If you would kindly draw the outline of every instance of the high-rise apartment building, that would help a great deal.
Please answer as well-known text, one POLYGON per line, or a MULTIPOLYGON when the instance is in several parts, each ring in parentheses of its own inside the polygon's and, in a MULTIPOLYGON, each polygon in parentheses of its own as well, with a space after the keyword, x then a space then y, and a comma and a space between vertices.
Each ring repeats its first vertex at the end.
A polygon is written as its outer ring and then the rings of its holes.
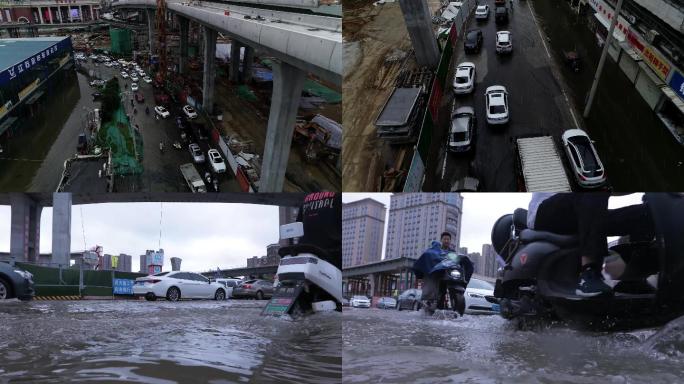
POLYGON ((345 268, 381 260, 382 256, 382 249, 386 208, 384 204, 372 199, 367 198, 342 205, 342 266, 345 268))

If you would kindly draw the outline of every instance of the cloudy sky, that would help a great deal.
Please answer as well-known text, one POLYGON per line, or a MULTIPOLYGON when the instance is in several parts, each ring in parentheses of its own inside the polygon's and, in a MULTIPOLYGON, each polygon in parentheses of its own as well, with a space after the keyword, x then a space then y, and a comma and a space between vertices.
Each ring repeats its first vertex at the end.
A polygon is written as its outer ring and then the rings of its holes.
MULTIPOLYGON (((468 247, 468 252, 481 252, 483 244, 491 243, 490 236, 492 226, 499 217, 507 213, 512 213, 514 209, 520 207, 527 208, 531 195, 527 193, 463 193, 463 218, 461 232, 460 247, 468 247)), ((371 198, 383 203, 388 208, 385 222, 387 226, 389 213, 390 193, 343 193, 343 199, 345 203, 366 198, 371 198)), ((642 194, 630 194, 630 195, 610 197, 609 208, 615 208, 633 204, 640 204, 642 194)), ((383 259, 384 254, 386 238, 386 228, 383 243, 383 259)))
MULTIPOLYGON (((182 270, 205 271, 209 269, 246 266, 246 258, 266 255, 266 245, 278 242, 279 235, 279 207, 245 204, 191 203, 111 203, 72 206, 71 251, 80 251, 84 250, 84 227, 85 231, 85 247, 89 248, 95 245, 103 246, 104 253, 115 255, 122 253, 132 255, 132 270, 137 272, 139 268, 139 256, 149 249, 157 250, 161 246, 165 253, 164 270, 170 270, 170 257, 182 257, 182 270)), ((41 219, 40 253, 51 253, 52 208, 43 208, 41 219)), ((0 252, 9 252, 10 222, 10 206, 0 206, 0 252)))

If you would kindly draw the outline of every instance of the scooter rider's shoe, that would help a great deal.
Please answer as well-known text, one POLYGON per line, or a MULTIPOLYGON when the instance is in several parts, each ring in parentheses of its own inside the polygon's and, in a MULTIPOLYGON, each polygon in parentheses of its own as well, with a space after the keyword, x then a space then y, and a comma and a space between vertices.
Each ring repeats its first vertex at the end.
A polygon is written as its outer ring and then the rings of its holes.
POLYGON ((584 268, 580 275, 579 282, 574 294, 585 297, 593 297, 611 295, 613 294, 612 288, 604 282, 600 270, 591 267, 589 268, 584 268))

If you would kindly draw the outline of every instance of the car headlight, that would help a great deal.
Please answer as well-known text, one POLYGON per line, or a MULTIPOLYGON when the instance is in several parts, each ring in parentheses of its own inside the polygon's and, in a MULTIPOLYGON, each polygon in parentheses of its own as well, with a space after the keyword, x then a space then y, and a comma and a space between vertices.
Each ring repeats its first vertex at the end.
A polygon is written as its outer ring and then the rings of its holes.
POLYGON ((468 293, 469 296, 475 298, 484 298, 484 296, 476 293, 468 293))
POLYGON ((21 270, 14 270, 14 272, 25 278, 30 280, 33 276, 30 272, 25 271, 21 270))
POLYGON ((452 278, 459 279, 461 278, 461 274, 460 272, 456 270, 452 270, 450 273, 450 275, 452 278))

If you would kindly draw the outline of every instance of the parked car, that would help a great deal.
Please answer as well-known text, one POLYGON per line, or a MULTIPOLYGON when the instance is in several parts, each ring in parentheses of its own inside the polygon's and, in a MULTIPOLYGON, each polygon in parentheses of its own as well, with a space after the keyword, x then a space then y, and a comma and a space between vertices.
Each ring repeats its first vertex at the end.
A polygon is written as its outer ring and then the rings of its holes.
POLYGON ((397 310, 402 311, 400 310, 407 309, 417 311, 421 309, 422 305, 421 302, 422 290, 413 288, 405 291, 400 294, 397 301, 397 310))
POLYGON ((161 117, 164 118, 166 118, 170 116, 170 113, 162 106, 155 106, 154 109, 155 113, 161 117))
POLYGON ((144 76, 143 79, 144 82, 149 84, 150 82, 151 84, 152 80, 149 76, 144 76))
POLYGON ((131 85, 131 89, 134 93, 135 92, 139 90, 138 84, 136 83, 132 83, 131 85))
POLYGON ((136 101, 139 103, 143 103, 145 101, 144 96, 142 93, 136 93, 135 96, 136 101))
POLYGON ((197 163, 203 163, 205 162, 205 158, 204 154, 197 143, 191 143, 188 147, 194 162, 197 163))
POLYGON ((162 272, 157 274, 144 277, 140 277, 135 280, 133 287, 133 294, 136 296, 143 296, 149 301, 153 301, 159 298, 165 298, 170 301, 177 301, 181 299, 204 299, 225 300, 226 294, 225 287, 221 284, 212 281, 198 273, 178 271, 171 272, 162 272))
POLYGON ((341 303, 342 301, 342 306, 344 306, 349 307, 350 305, 350 300, 347 298, 343 297, 341 303))
POLYGON ((478 29, 473 29, 468 31, 464 40, 464 49, 466 53, 476 52, 480 52, 483 38, 482 31, 478 29))
POLYGON ((130 75, 130 77, 131 81, 135 82, 139 81, 139 79, 136 73, 134 72, 133 71, 130 75))
POLYGON ((124 71, 123 71, 119 74, 121 74, 122 78, 127 79, 129 77, 128 73, 127 73, 124 71))
POLYGON ((0 300, 15 298, 24 301, 31 300, 35 294, 33 276, 30 272, 24 270, 18 267, 14 267, 7 263, 0 262, 0 300))
POLYGON ((466 94, 471 93, 474 89, 475 84, 476 72, 474 63, 470 62, 463 62, 456 67, 456 71, 453 84, 453 89, 455 94, 466 94))
POLYGON ((577 182, 581 187, 588 188, 594 188, 603 186, 606 181, 605 170, 593 144, 587 133, 579 129, 571 129, 565 131, 562 136, 562 141, 574 176, 577 182))
POLYGON ((471 278, 465 292, 466 307, 466 312, 493 312, 492 304, 485 299, 486 296, 493 296, 494 292, 494 287, 491 283, 475 278, 471 278))
POLYGON ((358 295, 354 295, 350 301, 351 305, 351 307, 355 308, 360 307, 366 308, 370 308, 371 304, 371 303, 370 299, 365 296, 358 295))
POLYGON ((211 167, 215 173, 226 173, 226 167, 225 163, 218 150, 214 149, 210 149, 207 153, 211 167))
POLYGON ((511 32, 507 31, 498 31, 496 37, 496 53, 512 53, 512 37, 511 32))
POLYGON ((225 287, 226 293, 226 298, 232 298, 233 288, 240 284, 242 281, 241 279, 227 278, 219 278, 215 280, 217 283, 221 284, 225 287))
POLYGON ((388 297, 381 297, 378 302, 376 306, 380 309, 392 309, 396 308, 397 302, 394 298, 388 297))
POLYGON ((185 105, 182 109, 184 114, 186 115, 188 119, 193 119, 197 118, 198 115, 197 114, 193 107, 189 105, 185 105))
POLYGON ((467 106, 456 108, 456 104, 454 101, 454 106, 452 112, 450 129, 448 137, 447 150, 451 152, 464 152, 469 151, 472 147, 476 130, 476 119, 473 107, 467 106))
POLYGON ((495 9, 495 20, 496 24, 503 24, 508 22, 508 9, 504 6, 497 6, 495 9))
POLYGON ((95 79, 97 80, 92 80, 89 84, 94 87, 97 86, 102 86, 106 84, 107 83, 103 80, 95 79))
POLYGON ((488 19, 489 13, 489 6, 487 5, 478 5, 475 11, 475 16, 476 20, 484 20, 488 19))
POLYGON ((233 288, 232 294, 234 298, 253 298, 259 300, 270 298, 273 294, 274 289, 273 282, 264 280, 256 279, 245 281, 241 284, 233 288))
POLYGON ((486 104, 487 122, 492 125, 505 124, 509 121, 508 94, 505 86, 495 85, 487 88, 485 93, 486 99, 486 104))

